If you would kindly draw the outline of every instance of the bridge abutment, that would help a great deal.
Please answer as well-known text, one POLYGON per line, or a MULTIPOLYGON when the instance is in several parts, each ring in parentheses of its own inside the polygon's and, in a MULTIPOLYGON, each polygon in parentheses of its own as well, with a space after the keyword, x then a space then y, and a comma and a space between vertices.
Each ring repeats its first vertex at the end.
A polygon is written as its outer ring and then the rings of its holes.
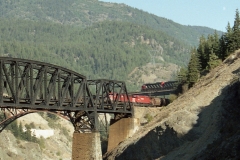
POLYGON ((72 160, 102 160, 102 155, 100 138, 100 134, 99 132, 95 132, 93 133, 73 133, 72 150, 72 160))
POLYGON ((112 119, 110 122, 109 132, 108 145, 107 151, 109 151, 116 147, 119 143, 130 137, 135 133, 138 128, 140 124, 139 123, 139 119, 135 118, 123 118, 117 121, 112 119))

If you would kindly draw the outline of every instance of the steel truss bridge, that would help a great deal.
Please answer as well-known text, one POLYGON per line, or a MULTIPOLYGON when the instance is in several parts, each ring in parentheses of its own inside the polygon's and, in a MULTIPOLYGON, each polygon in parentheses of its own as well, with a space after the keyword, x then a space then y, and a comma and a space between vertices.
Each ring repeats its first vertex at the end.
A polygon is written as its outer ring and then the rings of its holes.
POLYGON ((113 113, 116 120, 125 117, 129 117, 133 116, 133 108, 127 95, 125 102, 119 102, 120 97, 119 95, 124 94, 128 95, 125 83, 126 82, 102 79, 96 80, 87 80, 85 76, 65 68, 50 64, 37 61, 23 59, 4 57, 0 57, 0 110, 1 108, 0 117, 0 132, 9 124, 18 118, 30 113, 44 111, 59 115, 60 116, 72 122, 76 132, 82 132, 99 131, 99 123, 98 114, 103 113, 113 113), (110 98, 111 93, 117 93, 118 96, 114 99, 110 98))

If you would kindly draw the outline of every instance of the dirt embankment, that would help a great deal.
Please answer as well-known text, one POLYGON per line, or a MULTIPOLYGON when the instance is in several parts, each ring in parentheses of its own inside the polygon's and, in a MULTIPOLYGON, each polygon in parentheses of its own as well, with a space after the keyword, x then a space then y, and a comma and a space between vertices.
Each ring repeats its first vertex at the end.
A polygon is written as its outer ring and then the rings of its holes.
POLYGON ((116 159, 129 159, 133 160, 144 159, 161 159, 165 160, 180 159, 186 160, 187 159, 240 159, 240 121, 239 117, 240 111, 240 84, 238 75, 240 72, 240 58, 235 58, 234 60, 230 59, 226 61, 221 65, 213 70, 199 81, 195 86, 167 107, 162 109, 154 118, 151 122, 140 128, 139 131, 134 134, 134 136, 119 144, 119 146, 110 152, 105 154, 104 158, 109 160, 116 159))

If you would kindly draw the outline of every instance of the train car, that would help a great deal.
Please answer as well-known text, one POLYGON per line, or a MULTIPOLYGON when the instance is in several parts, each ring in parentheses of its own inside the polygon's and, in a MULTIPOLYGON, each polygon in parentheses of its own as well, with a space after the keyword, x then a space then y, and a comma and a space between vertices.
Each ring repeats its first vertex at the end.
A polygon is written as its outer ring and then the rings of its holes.
POLYGON ((129 98, 129 102, 135 105, 150 107, 160 107, 165 106, 169 104, 169 100, 164 98, 154 97, 149 96, 145 95, 141 95, 135 94, 129 95, 128 97, 124 94, 119 95, 112 93, 114 94, 109 94, 109 97, 111 101, 115 101, 124 102, 128 101, 129 98))
POLYGON ((178 85, 178 81, 166 81, 168 82, 163 82, 149 83, 143 84, 141 88, 141 92, 152 92, 161 91, 168 90, 172 90, 176 89, 177 85, 178 85))
POLYGON ((130 100, 133 104, 143 106, 154 107, 158 107, 167 106, 169 104, 169 100, 164 98, 157 97, 153 97, 144 95, 132 95, 130 99, 130 100))
POLYGON ((126 102, 129 98, 129 100, 131 103, 135 103, 150 104, 151 102, 151 100, 149 96, 141 95, 128 95, 128 98, 126 94, 122 94, 120 95, 113 93, 114 94, 109 94, 109 96, 110 100, 115 101, 126 102))
POLYGON ((139 104, 145 104, 150 105, 151 103, 151 98, 149 96, 141 95, 132 95, 130 100, 132 103, 139 104))

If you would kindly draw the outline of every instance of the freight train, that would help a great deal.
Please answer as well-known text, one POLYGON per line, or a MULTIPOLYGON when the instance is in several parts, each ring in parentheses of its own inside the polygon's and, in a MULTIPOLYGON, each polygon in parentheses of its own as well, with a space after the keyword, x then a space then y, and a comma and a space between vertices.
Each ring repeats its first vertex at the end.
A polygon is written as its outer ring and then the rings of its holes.
POLYGON ((137 106, 158 107, 167 106, 170 102, 170 100, 166 98, 162 98, 154 96, 149 96, 151 95, 155 95, 153 94, 158 93, 158 95, 164 95, 167 93, 171 93, 175 91, 178 85, 178 81, 166 81, 168 82, 163 82, 151 83, 143 84, 140 92, 129 93, 128 96, 125 94, 123 94, 119 95, 114 93, 109 95, 110 100, 115 101, 124 102, 131 101, 129 102, 137 106))
POLYGON ((169 99, 156 97, 147 96, 147 95, 130 94, 128 96, 125 94, 117 95, 119 94, 109 94, 109 96, 110 100, 114 101, 125 102, 129 101, 131 103, 137 106, 155 107, 159 107, 166 106, 170 103, 169 99))

